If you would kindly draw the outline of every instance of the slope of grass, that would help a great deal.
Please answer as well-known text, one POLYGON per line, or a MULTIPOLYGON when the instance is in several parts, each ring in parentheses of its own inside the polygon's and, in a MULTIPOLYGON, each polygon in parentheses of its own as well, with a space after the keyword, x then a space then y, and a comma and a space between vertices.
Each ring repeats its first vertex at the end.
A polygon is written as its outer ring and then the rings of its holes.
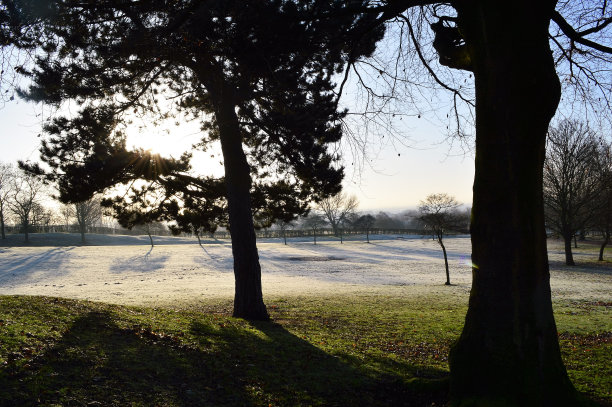
MULTIPOLYGON (((128 307, 54 298, 0 296, 0 405, 13 406, 83 406, 244 406, 428 406, 445 404, 448 371, 447 356, 450 343, 459 336, 466 308, 455 300, 441 295, 406 298, 383 296, 292 297, 268 299, 273 323, 251 323, 229 317, 230 302, 208 303, 181 309, 128 307)), ((557 304, 561 347, 570 375, 578 389, 605 403, 611 403, 612 374, 610 367, 612 321, 609 317, 610 303, 557 304)))

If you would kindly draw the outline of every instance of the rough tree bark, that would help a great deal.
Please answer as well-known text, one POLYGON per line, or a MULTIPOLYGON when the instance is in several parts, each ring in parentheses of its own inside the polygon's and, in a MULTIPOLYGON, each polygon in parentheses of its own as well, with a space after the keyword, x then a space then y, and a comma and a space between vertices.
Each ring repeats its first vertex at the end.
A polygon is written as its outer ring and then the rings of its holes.
POLYGON ((238 119, 232 97, 232 91, 228 85, 224 84, 218 99, 219 103, 215 113, 218 125, 224 162, 225 176, 229 217, 229 226, 232 243, 232 250, 234 261, 235 290, 233 316, 253 320, 270 320, 263 300, 261 278, 261 270, 256 243, 256 237, 254 228, 250 196, 251 178, 249 166, 243 148, 238 119))
POLYGON ((474 0, 458 3, 459 27, 467 42, 476 85, 476 150, 471 229, 472 243, 473 281, 464 329, 450 354, 452 404, 463 406, 503 405, 508 406, 576 406, 576 394, 562 363, 552 308, 544 219, 542 180, 546 133, 560 99, 560 88, 548 42, 548 26, 556 2, 551 0, 536 2, 524 0, 509 2, 474 0))

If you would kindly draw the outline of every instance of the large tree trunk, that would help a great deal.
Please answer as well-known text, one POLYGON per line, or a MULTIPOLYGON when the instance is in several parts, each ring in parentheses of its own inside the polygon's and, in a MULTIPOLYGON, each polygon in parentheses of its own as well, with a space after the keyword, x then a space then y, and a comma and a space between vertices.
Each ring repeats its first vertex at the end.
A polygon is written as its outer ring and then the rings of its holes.
POLYGON ((548 24, 556 2, 519 0, 511 2, 474 0, 459 3, 460 28, 470 48, 476 88, 476 149, 471 230, 472 241, 473 283, 463 332, 452 348, 450 358, 452 405, 471 406, 576 406, 576 393, 567 375, 561 357, 552 307, 544 221, 542 178, 547 128, 559 102, 560 88, 548 43, 548 24))
MULTIPOLYGON (((233 316, 253 320, 268 320, 269 316, 263 301, 261 279, 261 271, 258 254, 252 213, 250 193, 251 183, 250 169, 243 149, 238 120, 231 97, 223 97, 215 113, 219 128, 221 145, 224 159, 225 177, 229 215, 229 226, 232 243, 232 251, 234 260, 235 292, 233 316)), ((228 88, 223 92, 232 92, 228 88)))

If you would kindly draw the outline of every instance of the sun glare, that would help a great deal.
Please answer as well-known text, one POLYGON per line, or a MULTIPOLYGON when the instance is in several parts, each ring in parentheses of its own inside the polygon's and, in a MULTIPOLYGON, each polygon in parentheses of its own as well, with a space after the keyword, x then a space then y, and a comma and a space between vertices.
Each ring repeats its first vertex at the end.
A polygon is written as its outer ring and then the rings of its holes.
POLYGON ((206 152, 193 150, 193 145, 197 143, 201 138, 201 134, 199 128, 192 126, 188 124, 179 126, 173 126, 169 129, 160 128, 130 127, 126 129, 127 140, 126 145, 128 149, 139 148, 150 151, 163 157, 170 157, 177 158, 185 152, 191 152, 193 155, 191 163, 194 171, 202 175, 219 176, 223 176, 224 172, 222 164, 222 158, 220 147, 216 146, 209 148, 206 152))
POLYGON ((128 133, 127 142, 127 148, 140 148, 165 156, 172 156, 176 157, 190 147, 189 145, 185 146, 181 146, 181 143, 176 141, 178 137, 170 135, 150 134, 145 134, 136 132, 138 133, 132 134, 128 133))
POLYGON ((177 157, 186 151, 191 150, 193 144, 198 142, 201 138, 201 131, 198 123, 190 122, 184 122, 177 125, 173 122, 167 121, 163 122, 158 126, 148 125, 146 122, 135 119, 125 130, 127 137, 127 148, 141 148, 165 156, 170 156, 177 157))

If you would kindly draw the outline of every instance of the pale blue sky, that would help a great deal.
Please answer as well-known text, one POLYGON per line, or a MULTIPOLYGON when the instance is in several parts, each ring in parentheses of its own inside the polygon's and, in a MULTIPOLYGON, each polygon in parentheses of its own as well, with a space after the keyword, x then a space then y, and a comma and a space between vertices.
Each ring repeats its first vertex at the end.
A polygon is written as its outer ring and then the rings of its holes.
MULTIPOLYGON (((405 138, 400 141, 391 142, 390 138, 372 137, 369 154, 369 162, 356 165, 360 157, 355 158, 345 153, 344 163, 346 168, 345 191, 358 197, 360 204, 359 210, 370 211, 382 210, 397 211, 417 206, 420 200, 430 193, 445 192, 454 196, 462 203, 470 205, 474 170, 472 155, 458 148, 451 148, 445 137, 445 129, 432 124, 425 118, 406 118, 404 127, 398 129, 405 138)), ((0 161, 10 163, 19 160, 37 160, 42 118, 50 111, 18 99, 6 104, 0 111, 0 133, 2 144, 0 161)), ((183 126, 178 128, 169 128, 169 135, 162 130, 157 130, 139 139, 136 129, 128 143, 145 143, 144 147, 152 147, 167 151, 176 156, 198 139, 196 126, 183 126), (147 137, 156 141, 149 142, 147 137)), ((213 169, 216 173, 221 174, 219 159, 215 158, 212 163, 204 165, 206 170, 213 169)), ((199 162, 210 161, 210 152, 196 157, 199 162)))

